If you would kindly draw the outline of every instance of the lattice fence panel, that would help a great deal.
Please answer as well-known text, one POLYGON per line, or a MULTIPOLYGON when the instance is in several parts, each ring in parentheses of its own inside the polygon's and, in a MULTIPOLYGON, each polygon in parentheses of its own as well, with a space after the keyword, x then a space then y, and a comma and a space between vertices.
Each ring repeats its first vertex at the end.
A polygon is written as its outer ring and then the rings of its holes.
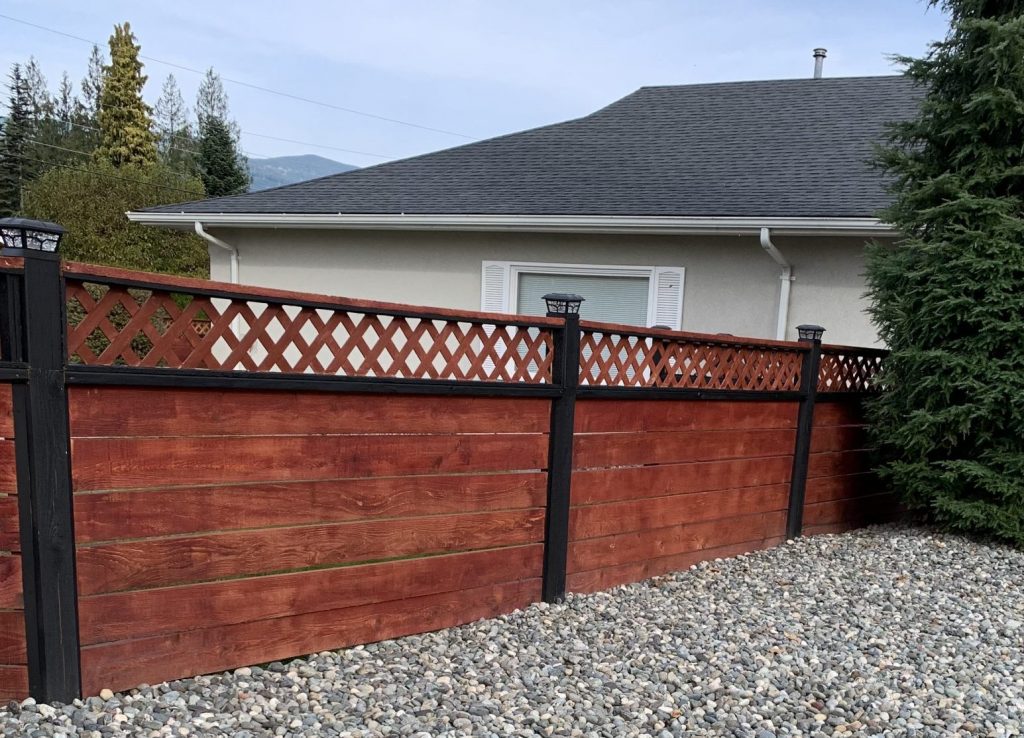
POLYGON ((535 383, 551 382, 552 334, 546 328, 442 318, 379 314, 341 308, 324 308, 272 303, 243 297, 210 297, 153 289, 140 289, 67 279, 69 360, 76 364, 319 374, 345 376, 535 383))
POLYGON ((862 392, 878 389, 874 381, 883 364, 884 352, 867 352, 854 349, 847 352, 824 351, 821 357, 818 384, 818 392, 862 392))
POLYGON ((609 333, 584 330, 581 336, 580 383, 586 385, 632 387, 653 387, 767 391, 794 391, 799 389, 803 352, 797 349, 739 344, 700 342, 683 338, 675 339, 665 337, 609 333))

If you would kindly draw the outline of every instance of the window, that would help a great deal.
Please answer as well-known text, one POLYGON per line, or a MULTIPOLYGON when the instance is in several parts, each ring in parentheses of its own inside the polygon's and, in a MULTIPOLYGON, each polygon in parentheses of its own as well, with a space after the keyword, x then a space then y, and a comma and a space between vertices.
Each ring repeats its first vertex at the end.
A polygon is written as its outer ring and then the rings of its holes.
POLYGON ((607 266, 485 261, 482 266, 481 308, 486 311, 541 315, 545 312, 542 296, 550 292, 578 293, 586 299, 581 308, 582 318, 590 320, 643 326, 664 325, 677 330, 681 328, 684 269, 680 267, 607 266))

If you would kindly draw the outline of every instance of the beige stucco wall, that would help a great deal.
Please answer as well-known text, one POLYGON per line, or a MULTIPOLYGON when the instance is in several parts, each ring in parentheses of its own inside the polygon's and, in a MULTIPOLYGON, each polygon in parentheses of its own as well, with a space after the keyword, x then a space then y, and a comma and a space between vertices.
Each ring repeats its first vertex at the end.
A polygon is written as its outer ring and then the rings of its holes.
MULTIPOLYGON (((481 262, 491 260, 613 265, 680 266, 685 268, 683 330, 774 338, 780 284, 778 267, 761 249, 755 236, 658 236, 484 232, 445 232, 237 229, 218 229, 214 233, 240 250, 240 282, 310 292, 475 310, 480 309, 481 262)), ((827 341, 860 345, 875 345, 876 335, 863 311, 863 239, 843 238, 775 237, 774 242, 795 266, 789 323, 791 339, 796 336, 793 327, 803 322, 820 323, 828 328, 827 341)), ((227 253, 211 246, 212 278, 228 279, 227 253)))

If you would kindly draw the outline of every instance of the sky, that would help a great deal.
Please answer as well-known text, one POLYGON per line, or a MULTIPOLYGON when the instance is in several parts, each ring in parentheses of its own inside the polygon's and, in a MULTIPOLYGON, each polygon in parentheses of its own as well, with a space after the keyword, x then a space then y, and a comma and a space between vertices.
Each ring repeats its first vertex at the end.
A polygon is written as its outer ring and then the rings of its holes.
POLYGON ((54 90, 65 69, 76 84, 85 73, 90 44, 52 31, 99 42, 104 50, 114 23, 129 21, 145 55, 146 100, 155 103, 166 75, 173 72, 190 107, 200 79, 199 71, 211 66, 224 78, 232 113, 242 129, 242 149, 254 157, 315 153, 360 167, 586 115, 642 86, 807 77, 813 72, 812 48, 826 47, 825 76, 895 74, 891 54, 920 55, 946 32, 946 20, 941 11, 917 0, 335 0, 176 0, 158 3, 135 0, 3 0, 0 11, 0 63, 5 69, 34 55, 54 90), (253 88, 264 88, 321 103, 315 104, 253 88))

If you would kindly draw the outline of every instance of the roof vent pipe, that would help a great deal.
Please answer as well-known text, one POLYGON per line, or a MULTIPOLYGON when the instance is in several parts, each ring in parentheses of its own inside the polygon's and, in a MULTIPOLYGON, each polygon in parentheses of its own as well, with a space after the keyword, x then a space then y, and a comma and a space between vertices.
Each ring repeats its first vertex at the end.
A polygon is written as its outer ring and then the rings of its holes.
POLYGON ((814 71, 813 78, 818 79, 822 78, 823 64, 827 53, 827 49, 818 47, 813 50, 814 62, 814 71))

